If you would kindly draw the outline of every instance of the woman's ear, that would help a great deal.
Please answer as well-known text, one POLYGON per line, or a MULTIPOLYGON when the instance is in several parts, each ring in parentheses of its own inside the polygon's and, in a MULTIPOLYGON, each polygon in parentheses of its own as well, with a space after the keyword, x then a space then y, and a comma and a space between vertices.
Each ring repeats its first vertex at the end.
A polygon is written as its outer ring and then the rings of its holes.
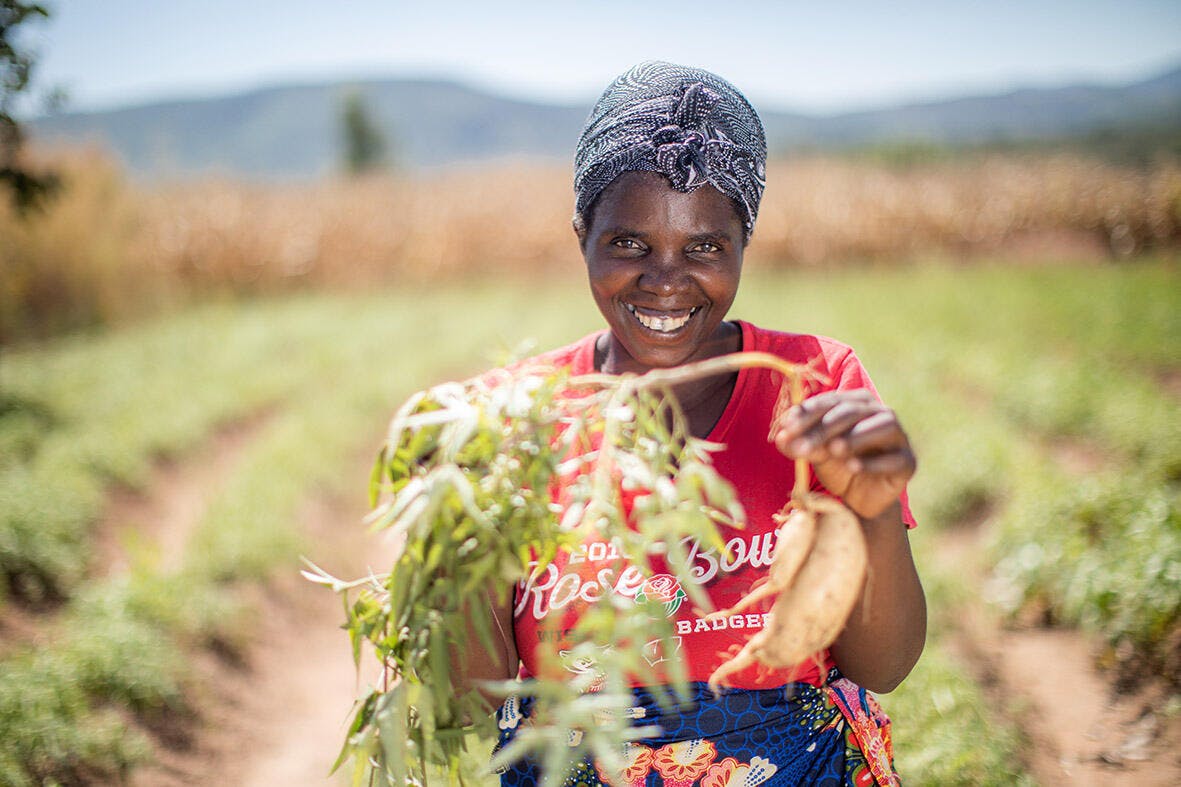
POLYGON ((585 250, 588 229, 583 216, 581 213, 575 213, 572 219, 572 227, 581 248, 585 250))

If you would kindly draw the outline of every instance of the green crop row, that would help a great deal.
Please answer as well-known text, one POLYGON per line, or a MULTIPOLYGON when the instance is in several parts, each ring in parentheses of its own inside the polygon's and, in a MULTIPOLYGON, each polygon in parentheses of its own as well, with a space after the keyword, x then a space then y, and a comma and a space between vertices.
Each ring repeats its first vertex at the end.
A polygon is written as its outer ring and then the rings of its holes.
POLYGON ((899 411, 917 449, 921 465, 911 490, 922 526, 944 527, 992 514, 989 594, 1004 613, 1040 613, 1057 624, 1084 627, 1107 645, 1107 663, 1119 662, 1121 678, 1132 680, 1136 672, 1162 674, 1181 684, 1174 651, 1181 628, 1181 422, 1176 394, 1159 380, 1177 374, 1181 354, 1181 293, 1176 262, 1158 261, 1123 267, 929 269, 907 277, 891 271, 836 276, 797 287, 773 281, 760 288, 756 309, 767 309, 779 299, 796 303, 809 329, 848 339, 858 348, 887 400, 899 411), (1082 454, 1074 461, 1059 461, 1058 452, 1082 454))
POLYGON ((1022 766, 1022 753, 1026 746, 1016 725, 1005 720, 1003 712, 993 708, 973 678, 944 647, 932 643, 903 685, 881 701, 891 716, 898 768, 906 784, 977 787, 1029 787, 1034 783, 1022 766))
MULTIPOLYGON (((1168 335, 1166 322, 1147 320, 1139 325, 1140 341, 1148 340, 1160 351, 1173 347, 1172 366, 1137 364, 1113 346, 1030 341, 1011 330, 1020 320, 1008 320, 1005 313, 999 321, 1010 328, 986 340, 976 342, 962 352, 946 352, 937 360, 938 374, 975 401, 989 403, 1017 428, 1050 441, 1065 438, 1073 440, 1114 464, 1134 465, 1138 474, 1181 482, 1181 427, 1177 396, 1158 380, 1178 365, 1176 350, 1181 347, 1181 337, 1168 335)), ((1092 313, 1084 308, 1063 322, 1076 325, 1082 330, 1092 321, 1092 313)), ((1170 294, 1174 307, 1181 311, 1181 296, 1170 294)))
POLYGON ((28 601, 68 598, 88 572, 91 529, 102 513, 106 490, 115 483, 135 488, 143 483, 153 460, 186 452, 217 427, 302 395, 307 387, 336 375, 340 364, 368 352, 361 377, 432 361, 431 349, 438 336, 462 336, 470 354, 495 339, 495 332, 481 333, 475 318, 482 313, 501 319, 498 302, 510 297, 501 291, 481 300, 479 288, 471 297, 461 292, 419 298, 412 294, 368 300, 303 297, 240 308, 227 305, 202 308, 135 328, 98 337, 81 337, 0 354, 0 584, 28 601))
POLYGON ((136 488, 144 482, 153 459, 186 452, 217 427, 275 404, 319 374, 324 353, 323 326, 346 316, 337 307, 308 300, 248 310, 214 306, 107 336, 75 338, 46 347, 7 352, 0 356, 0 579, 20 597, 30 600, 69 597, 89 571, 91 529, 102 514, 107 487, 117 483, 136 488))
POLYGON ((1036 612, 1053 622, 1081 627, 1101 637, 1104 663, 1117 667, 1121 683, 1132 683, 1154 674, 1181 686, 1181 668, 1175 651, 1181 631, 1181 492, 1176 484, 1156 483, 1122 472, 1082 480, 1050 471, 1034 472, 1017 488, 991 548, 997 563, 991 595, 1007 612, 1036 612))

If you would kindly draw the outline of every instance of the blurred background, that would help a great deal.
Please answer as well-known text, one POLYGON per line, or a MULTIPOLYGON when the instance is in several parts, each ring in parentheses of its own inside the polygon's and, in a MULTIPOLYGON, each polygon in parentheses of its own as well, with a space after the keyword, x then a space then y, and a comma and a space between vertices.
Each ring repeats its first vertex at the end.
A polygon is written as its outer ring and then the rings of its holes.
POLYGON ((173 2, 2 2, 0 18, 0 784, 322 784, 346 732, 349 706, 358 689, 336 599, 298 578, 301 554, 344 576, 380 566, 389 549, 362 528, 369 463, 390 413, 413 389, 474 373, 513 352, 565 344, 602 325, 585 290, 570 222, 572 150, 590 106, 607 82, 639 60, 663 59, 710 68, 743 89, 765 122, 772 160, 736 315, 773 328, 828 334, 853 344, 912 434, 922 466, 911 492, 920 523, 913 540, 932 606, 932 638, 915 674, 883 703, 894 717, 900 769, 912 784, 1174 784, 1181 780, 1181 601, 1181 270, 1181 5, 1163 0, 967 4, 629 3, 173 2))

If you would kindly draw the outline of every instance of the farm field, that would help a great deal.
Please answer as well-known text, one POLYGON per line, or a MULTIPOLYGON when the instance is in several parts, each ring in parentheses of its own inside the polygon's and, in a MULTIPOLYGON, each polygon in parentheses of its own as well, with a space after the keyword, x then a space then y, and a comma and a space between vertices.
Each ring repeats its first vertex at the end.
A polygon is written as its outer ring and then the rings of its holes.
MULTIPOLYGON (((198 307, 117 331, 23 346, 0 355, 0 624, 0 784, 266 782, 278 772, 298 774, 283 783, 321 784, 342 739, 352 688, 347 675, 318 696, 300 693, 350 659, 337 602, 296 579, 302 554, 341 576, 377 563, 385 547, 362 536, 368 461, 394 408, 415 389, 476 372, 528 339, 540 349, 571 341, 601 324, 584 286, 572 281, 505 282, 394 289, 366 295, 303 295, 198 307)), ((1118 265, 846 267, 832 272, 749 271, 732 314, 768 327, 828 334, 853 345, 911 434, 921 463, 910 494, 920 524, 913 542, 930 603, 932 628, 925 655, 908 681, 881 701, 893 719, 898 765, 909 785, 1164 784, 1181 781, 1181 765, 1169 744, 1181 731, 1181 269, 1176 259, 1145 259, 1118 265)))

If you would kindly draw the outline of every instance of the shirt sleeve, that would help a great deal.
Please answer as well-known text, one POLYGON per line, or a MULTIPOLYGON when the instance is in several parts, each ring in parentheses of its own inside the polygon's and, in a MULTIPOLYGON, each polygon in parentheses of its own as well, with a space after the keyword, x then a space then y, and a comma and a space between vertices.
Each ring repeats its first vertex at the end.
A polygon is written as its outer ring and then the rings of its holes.
MULTIPOLYGON (((864 389, 869 391, 881 402, 881 398, 869 375, 852 349, 844 348, 848 350, 831 366, 833 377, 831 387, 836 390, 855 390, 864 389)), ((916 527, 916 522, 910 508, 907 490, 905 488, 900 496, 903 521, 908 529, 916 527)))

